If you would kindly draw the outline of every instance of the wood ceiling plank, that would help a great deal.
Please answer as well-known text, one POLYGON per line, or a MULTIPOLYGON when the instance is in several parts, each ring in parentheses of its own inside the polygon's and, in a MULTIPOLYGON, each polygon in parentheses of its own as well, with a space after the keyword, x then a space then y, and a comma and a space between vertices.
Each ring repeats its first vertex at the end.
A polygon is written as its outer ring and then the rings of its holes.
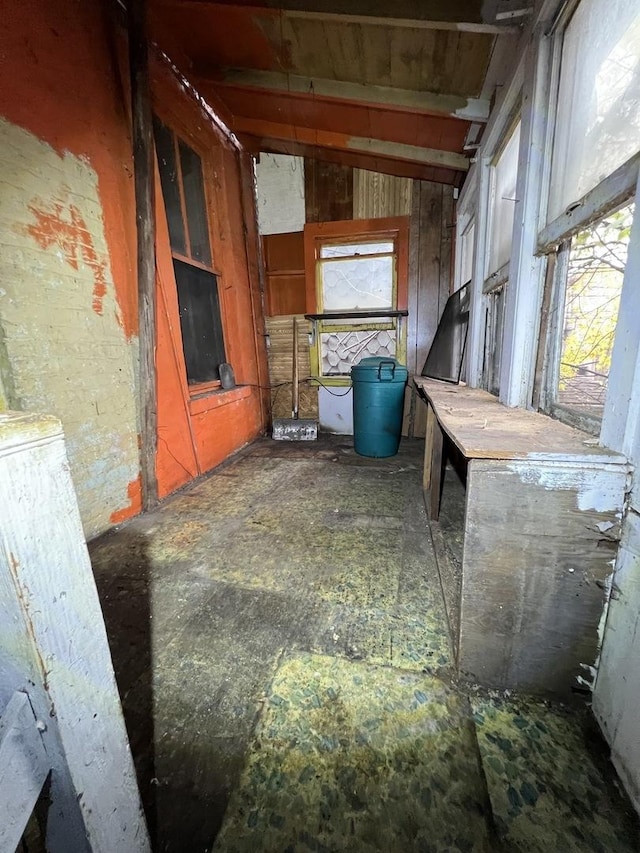
POLYGON ((281 72, 329 80, 337 80, 458 96, 462 98, 476 97, 480 94, 484 72, 495 40, 493 34, 372 25, 365 23, 339 23, 333 20, 312 19, 283 16, 275 9, 196 3, 162 3, 157 0, 152 7, 153 36, 162 47, 178 48, 189 57, 195 67, 242 68, 281 72), (453 79, 442 73, 443 57, 447 57, 449 72, 455 71, 453 79), (458 68, 456 51, 464 60, 458 68))
POLYGON ((365 24, 346 24, 315 20, 283 18, 275 32, 276 22, 272 22, 274 31, 270 36, 273 40, 281 39, 289 72, 329 79, 454 95, 478 97, 484 74, 495 36, 454 31, 416 30, 405 28, 372 26, 365 24), (461 68, 458 56, 466 58, 461 68), (478 73, 473 73, 475 61, 478 73))

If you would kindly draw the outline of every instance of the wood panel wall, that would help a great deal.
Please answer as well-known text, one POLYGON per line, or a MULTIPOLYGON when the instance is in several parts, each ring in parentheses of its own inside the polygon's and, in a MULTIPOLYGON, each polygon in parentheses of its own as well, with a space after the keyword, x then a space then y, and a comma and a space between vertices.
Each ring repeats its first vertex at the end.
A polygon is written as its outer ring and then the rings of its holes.
POLYGON ((349 220, 353 219, 353 167, 305 158, 304 166, 305 180, 305 206, 307 223, 349 220))
MULTIPOLYGON (((305 203, 307 223, 383 217, 410 214, 407 362, 410 375, 421 372, 452 286, 454 218, 453 188, 446 185, 403 179, 305 159, 305 203)), ((298 233, 265 237, 266 287, 266 309, 268 315, 282 322, 278 326, 268 319, 268 326, 274 330, 269 358, 271 383, 289 382, 291 363, 291 328, 291 314, 305 312, 304 301, 298 301, 300 286, 304 287, 304 277, 298 267, 303 235, 298 233)), ((410 385, 406 391, 403 435, 421 437, 425 435, 425 408, 416 399, 415 391, 410 385)), ((282 387, 272 395, 275 417, 287 417, 291 386, 282 387)), ((317 417, 317 390, 309 388, 309 399, 303 402, 304 385, 300 387, 302 416, 317 417)), ((300 356, 308 362, 308 348, 305 335, 300 356)))
MULTIPOLYGON (((453 283, 453 266, 454 204, 452 187, 428 182, 413 181, 409 252, 409 280, 407 364, 410 375, 421 372, 453 283)), ((406 396, 403 435, 421 437, 425 435, 426 406, 416 404, 416 390, 409 386, 406 396)))
POLYGON ((305 276, 304 253, 304 233, 300 232, 269 235, 263 237, 263 253, 265 268, 265 308, 268 317, 305 313, 305 276))
POLYGON ((411 215, 411 207, 413 180, 359 169, 353 169, 353 219, 359 219, 380 218, 411 215))

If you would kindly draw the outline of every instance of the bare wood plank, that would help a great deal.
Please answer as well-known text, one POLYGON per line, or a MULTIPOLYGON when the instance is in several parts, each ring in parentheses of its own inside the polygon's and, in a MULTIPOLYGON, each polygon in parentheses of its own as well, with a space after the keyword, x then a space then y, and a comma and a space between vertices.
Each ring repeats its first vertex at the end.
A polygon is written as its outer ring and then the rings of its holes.
MULTIPOLYGON (((430 490, 429 488, 430 499, 429 516, 431 520, 437 521, 439 516, 442 482, 443 454, 443 433, 434 414, 433 416, 434 425, 433 430, 432 457, 430 469, 430 490)), ((427 412, 428 420, 433 411, 430 406, 427 412)))
POLYGON ((305 201, 306 223, 349 220, 353 218, 353 171, 352 167, 305 158, 305 201))
POLYGON ((416 356, 416 371, 420 371, 425 361, 439 322, 441 229, 442 219, 442 189, 439 185, 423 182, 420 195, 421 199, 419 233, 419 272, 416 356))
POLYGON ((440 252, 440 274, 439 301, 438 308, 439 312, 438 321, 440 320, 451 291, 453 282, 453 242, 455 231, 455 205, 452 188, 441 186, 442 196, 441 233, 440 252))
POLYGON ((16 850, 51 767, 26 693, 15 692, 0 719, 0 827, 0 850, 16 850))
POLYGON ((146 0, 131 0, 127 5, 132 116, 134 182, 136 205, 139 338, 139 359, 141 422, 141 468, 142 506, 145 511, 158 502, 158 486, 156 472, 157 436, 157 394, 155 360, 156 336, 156 287, 154 193, 154 149, 148 59, 146 0))
POLYGON ((268 382, 268 368, 266 346, 266 336, 262 305, 262 298, 264 291, 264 266, 261 255, 261 245, 258 228, 256 194, 253 164, 251 154, 241 153, 239 159, 241 187, 241 202, 245 241, 245 249, 250 287, 250 294, 257 376, 261 403, 262 425, 266 426, 270 416, 268 382))
POLYGON ((545 415, 518 408, 509 408, 500 403, 494 396, 484 391, 415 376, 414 381, 433 405, 440 425, 466 458, 505 459, 516 459, 534 455, 539 459, 555 460, 559 457, 574 461, 626 462, 625 456, 593 444, 593 439, 579 431, 545 415))
POLYGON ((439 515, 442 480, 442 468, 443 434, 432 407, 428 404, 426 415, 426 427, 423 482, 423 489, 426 509, 428 517, 432 520, 437 520, 439 515))
MULTIPOLYGON (((424 461, 423 474, 423 490, 426 495, 429 491, 431 486, 432 472, 432 464, 435 426, 435 417, 431 406, 427 403, 427 419, 425 435, 424 461)), ((429 510, 429 503, 427 500, 427 510, 429 510)))

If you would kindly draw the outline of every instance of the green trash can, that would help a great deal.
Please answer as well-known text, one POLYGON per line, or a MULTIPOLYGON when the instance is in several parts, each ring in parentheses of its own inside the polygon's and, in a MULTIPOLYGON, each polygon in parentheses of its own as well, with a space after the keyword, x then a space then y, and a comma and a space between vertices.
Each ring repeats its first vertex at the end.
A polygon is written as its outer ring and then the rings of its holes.
POLYGON ((404 391, 408 376, 407 368, 397 362, 395 358, 383 357, 369 357, 362 360, 351 369, 353 393, 354 449, 359 455, 378 458, 392 456, 397 453, 400 441, 403 411, 404 391))

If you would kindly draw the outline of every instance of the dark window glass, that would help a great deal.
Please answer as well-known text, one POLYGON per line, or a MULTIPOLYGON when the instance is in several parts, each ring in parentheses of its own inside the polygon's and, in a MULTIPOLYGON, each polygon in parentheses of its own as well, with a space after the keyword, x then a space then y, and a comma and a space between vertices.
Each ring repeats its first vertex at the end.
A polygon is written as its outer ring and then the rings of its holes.
POLYGON ((188 381, 190 385, 219 380, 219 365, 226 361, 217 282, 217 275, 178 260, 174 258, 174 267, 178 293, 181 327, 188 381))
POLYGON ((154 115, 154 133, 163 197, 166 211, 171 245, 172 249, 181 254, 186 254, 186 240, 180 202, 180 196, 173 133, 154 115))
POLYGON ((199 155, 180 139, 179 142, 180 159, 187 220, 191 251, 191 257, 208 266, 212 263, 207 222, 202 165, 199 155))

